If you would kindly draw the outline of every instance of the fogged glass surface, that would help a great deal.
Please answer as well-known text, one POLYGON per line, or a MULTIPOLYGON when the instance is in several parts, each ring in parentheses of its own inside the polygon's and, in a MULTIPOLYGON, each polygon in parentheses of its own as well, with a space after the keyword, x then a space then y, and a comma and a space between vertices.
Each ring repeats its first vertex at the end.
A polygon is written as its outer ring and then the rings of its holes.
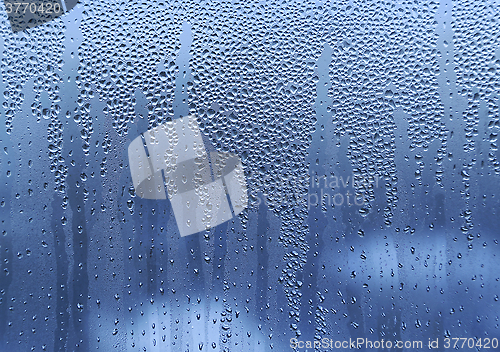
POLYGON ((0 351, 232 351, 423 350, 498 350, 500 305, 499 301, 500 153, 498 149, 500 73, 500 4, 496 1, 294 1, 272 2, 204 1, 119 1, 65 1, 66 13, 38 26, 13 32, 5 3, 0 6, 1 87, 0 137, 0 351), (188 115, 195 116, 196 138, 181 131, 168 132, 169 140, 145 140, 145 135, 188 115), (147 181, 148 191, 161 193, 161 197, 137 192, 134 176, 147 181), (178 158, 191 151, 188 178, 178 158), (231 155, 232 168, 220 162, 213 155, 231 155), (186 144, 178 152, 165 146, 186 144), (156 169, 155 157, 164 158, 156 169))

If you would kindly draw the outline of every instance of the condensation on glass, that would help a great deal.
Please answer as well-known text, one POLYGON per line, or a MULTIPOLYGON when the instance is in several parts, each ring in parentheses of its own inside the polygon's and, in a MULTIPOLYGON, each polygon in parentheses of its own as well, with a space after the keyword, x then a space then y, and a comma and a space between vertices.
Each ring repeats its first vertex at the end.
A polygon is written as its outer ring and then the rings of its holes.
POLYGON ((2 58, 0 73, 0 351, 255 351, 328 350, 355 339, 363 350, 382 340, 410 351, 438 344, 438 351, 457 340, 478 349, 498 349, 499 305, 498 250, 500 162, 498 149, 500 68, 499 3, 492 1, 434 1, 408 2, 343 1, 259 2, 97 1, 65 2, 64 15, 14 30, 6 0, 0 5, 2 58), (171 129, 190 115, 197 134, 178 136, 178 144, 153 144, 152 139, 165 128, 171 129), (192 147, 189 158, 156 165, 170 159, 167 151, 185 144, 192 147))

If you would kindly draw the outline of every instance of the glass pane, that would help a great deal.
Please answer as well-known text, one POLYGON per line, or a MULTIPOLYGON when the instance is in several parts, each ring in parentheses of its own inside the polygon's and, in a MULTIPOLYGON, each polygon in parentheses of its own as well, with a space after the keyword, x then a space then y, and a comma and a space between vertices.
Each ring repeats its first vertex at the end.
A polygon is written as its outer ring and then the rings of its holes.
POLYGON ((499 350, 499 178, 500 4, 496 1, 255 1, 145 1, 141 2, 4 0, 0 7, 2 51, 0 93, 0 351, 285 351, 450 349, 499 350))

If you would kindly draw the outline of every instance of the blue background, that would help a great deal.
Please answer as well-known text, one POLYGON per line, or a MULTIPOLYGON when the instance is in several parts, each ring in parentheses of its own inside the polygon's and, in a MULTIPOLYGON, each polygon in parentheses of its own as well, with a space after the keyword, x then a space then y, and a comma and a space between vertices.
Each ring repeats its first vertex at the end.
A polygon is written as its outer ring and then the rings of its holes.
POLYGON ((341 341, 351 339, 427 341, 449 337, 499 338, 499 179, 500 3, 493 1, 340 1, 240 2, 236 1, 136 2, 86 1, 65 15, 39 27, 13 34, 4 10, 0 9, 1 82, 0 135, 0 351, 271 351, 291 351, 289 339, 341 341), (196 114, 206 142, 217 150, 234 152, 243 160, 250 196, 249 207, 239 217, 206 232, 180 238, 169 201, 143 200, 134 195, 127 158, 127 144, 148 128, 189 113, 196 114), (345 194, 347 189, 365 200, 364 205, 307 204, 311 194, 345 194), (361 180, 360 187, 318 188, 309 178, 325 175, 361 180))

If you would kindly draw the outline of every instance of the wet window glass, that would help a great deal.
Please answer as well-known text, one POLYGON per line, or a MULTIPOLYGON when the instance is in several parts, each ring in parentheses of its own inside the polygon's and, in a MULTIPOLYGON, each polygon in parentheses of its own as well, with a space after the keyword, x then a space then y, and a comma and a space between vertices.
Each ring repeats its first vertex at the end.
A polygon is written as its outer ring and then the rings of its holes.
POLYGON ((500 80, 500 4, 496 1, 179 1, 3 0, 0 6, 0 351, 288 351, 379 350, 392 351, 447 350, 488 351, 499 350, 499 303, 500 153, 498 148, 500 80))

